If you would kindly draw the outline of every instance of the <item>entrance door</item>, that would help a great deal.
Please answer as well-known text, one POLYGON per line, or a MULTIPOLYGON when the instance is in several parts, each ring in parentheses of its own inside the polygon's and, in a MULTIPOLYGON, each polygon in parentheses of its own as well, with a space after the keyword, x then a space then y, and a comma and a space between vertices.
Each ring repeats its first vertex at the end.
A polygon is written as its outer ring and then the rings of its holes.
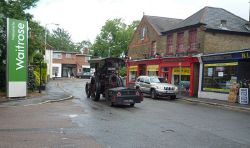
POLYGON ((137 65, 139 66, 139 76, 144 75, 146 75, 146 64, 141 64, 137 65))
POLYGON ((69 67, 63 67, 62 73, 62 77, 69 77, 70 76, 70 72, 71 72, 69 67))

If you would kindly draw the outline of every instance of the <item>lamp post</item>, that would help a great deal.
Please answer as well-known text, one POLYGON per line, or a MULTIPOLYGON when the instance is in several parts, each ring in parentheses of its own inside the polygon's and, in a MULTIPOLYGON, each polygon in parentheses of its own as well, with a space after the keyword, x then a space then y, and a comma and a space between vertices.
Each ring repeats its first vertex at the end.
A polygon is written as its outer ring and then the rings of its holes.
MULTIPOLYGON (((50 24, 46 24, 45 27, 45 32, 44 41, 45 47, 45 51, 46 53, 47 39, 47 27, 48 25, 52 25, 59 26, 59 24, 53 23, 48 23, 50 24)), ((49 59, 48 64, 49 62, 48 66, 49 64, 48 69, 48 70, 49 76, 50 76, 52 72, 51 71, 52 66, 51 68, 52 62, 52 51, 50 51, 49 54, 49 59)))

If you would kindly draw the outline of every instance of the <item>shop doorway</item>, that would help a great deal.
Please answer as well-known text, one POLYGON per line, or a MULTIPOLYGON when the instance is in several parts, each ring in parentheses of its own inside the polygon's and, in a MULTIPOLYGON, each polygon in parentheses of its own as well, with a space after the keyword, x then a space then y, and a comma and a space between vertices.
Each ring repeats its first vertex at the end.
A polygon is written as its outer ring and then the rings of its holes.
POLYGON ((146 75, 146 64, 141 64, 137 65, 139 66, 139 76, 144 75, 146 75))
POLYGON ((62 65, 62 77, 76 77, 76 65, 70 64, 66 64, 68 65, 62 65))

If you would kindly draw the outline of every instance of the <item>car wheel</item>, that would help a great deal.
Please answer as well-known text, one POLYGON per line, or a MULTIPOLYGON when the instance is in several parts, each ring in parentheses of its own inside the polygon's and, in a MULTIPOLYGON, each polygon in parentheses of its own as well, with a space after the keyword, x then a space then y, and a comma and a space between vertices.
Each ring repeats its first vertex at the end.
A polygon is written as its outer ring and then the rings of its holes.
POLYGON ((130 107, 134 107, 135 103, 131 103, 130 106, 130 107))
POLYGON ((172 100, 176 99, 176 98, 175 94, 174 96, 170 96, 171 101, 172 100))
POLYGON ((151 98, 153 99, 157 99, 157 95, 155 89, 152 89, 151 92, 151 98))
POLYGON ((91 94, 90 92, 90 88, 89 85, 91 84, 87 83, 86 82, 85 88, 85 92, 87 96, 87 98, 90 98, 91 94))

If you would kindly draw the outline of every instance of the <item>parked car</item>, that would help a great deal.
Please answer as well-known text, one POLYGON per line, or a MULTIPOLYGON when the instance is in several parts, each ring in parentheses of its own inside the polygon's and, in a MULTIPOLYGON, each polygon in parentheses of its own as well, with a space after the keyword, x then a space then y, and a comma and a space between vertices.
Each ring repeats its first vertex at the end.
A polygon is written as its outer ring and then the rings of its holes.
POLYGON ((93 76, 94 75, 90 72, 84 72, 79 75, 77 76, 80 78, 86 79, 90 79, 92 75, 93 76))
POLYGON ((170 97, 172 99, 176 99, 176 95, 178 92, 178 87, 174 85, 168 83, 164 83, 160 82, 159 78, 156 76, 139 76, 136 81, 135 84, 135 88, 140 89, 142 93, 149 94, 150 94, 151 98, 153 99, 157 99, 157 97, 170 97))

